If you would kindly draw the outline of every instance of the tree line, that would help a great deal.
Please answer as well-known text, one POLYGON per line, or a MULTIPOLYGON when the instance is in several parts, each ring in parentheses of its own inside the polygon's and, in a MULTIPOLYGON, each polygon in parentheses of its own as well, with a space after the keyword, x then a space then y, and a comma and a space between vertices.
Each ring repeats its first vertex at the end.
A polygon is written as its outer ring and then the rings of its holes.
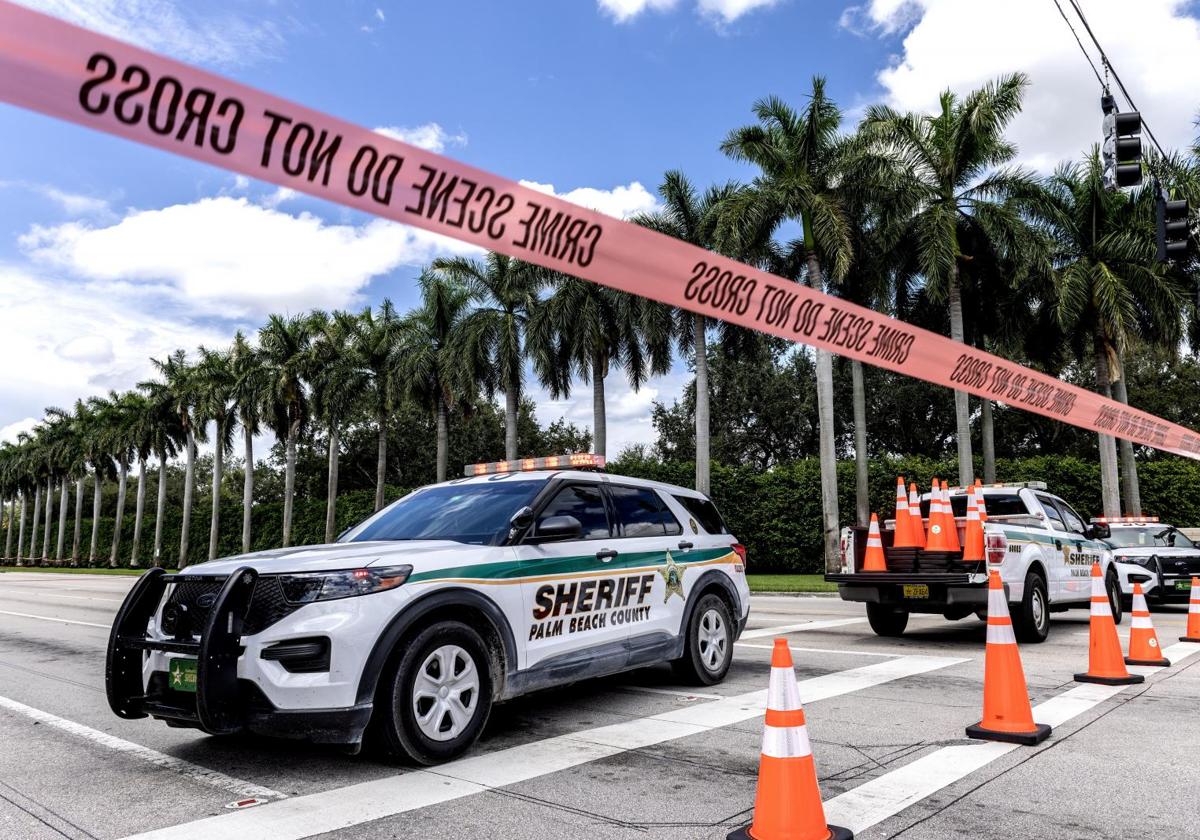
MULTIPOLYGON (((830 351, 798 352, 754 332, 490 253, 482 259, 438 259, 420 274, 421 304, 402 315, 387 301, 374 310, 271 317, 253 339, 239 333, 229 348, 177 352, 154 363, 159 376, 128 392, 80 401, 70 410, 51 408, 37 429, 0 450, 0 499, 6 500, 7 557, 14 527, 20 541, 28 505, 34 532, 42 524, 42 545, 25 556, 61 559, 69 483, 74 483, 77 523, 92 484, 93 528, 86 561, 103 560, 96 533, 104 481, 117 483, 115 523, 107 560, 118 564, 128 475, 137 464, 136 536, 143 522, 145 473, 152 462, 159 471, 156 523, 162 523, 168 461, 184 459, 179 563, 189 556, 197 440, 213 443, 212 497, 219 498, 226 459, 240 434, 245 465, 254 465, 254 438, 267 429, 281 442, 282 545, 291 543, 298 446, 318 435, 325 446, 326 539, 334 538, 342 436, 376 433, 375 510, 384 504, 389 429, 398 404, 417 406, 433 418, 437 460, 430 479, 444 480, 455 408, 504 394, 504 458, 537 453, 522 449, 518 420, 528 369, 554 397, 568 396, 576 382, 592 385, 594 451, 607 452, 605 376, 617 366, 635 389, 682 357, 695 373, 683 411, 656 406, 659 445, 687 428, 696 489, 710 491, 713 400, 761 416, 812 396, 811 434, 820 462, 822 546, 832 555, 840 529, 837 456, 853 450, 856 518, 869 515, 868 444, 871 426, 889 421, 868 412, 868 382, 903 395, 910 382, 848 361, 850 420, 841 419, 845 377, 830 351), (789 375, 760 395, 744 388, 782 356, 789 375), (48 543, 57 489, 58 545, 48 543), (852 429, 848 447, 838 430, 852 429)), ((754 122, 730 131, 719 149, 754 169, 751 179, 698 188, 680 171, 667 172, 659 189, 661 209, 634 222, 1084 385, 1128 403, 1126 367, 1151 357, 1177 361, 1184 347, 1200 348, 1197 260, 1156 261, 1154 189, 1108 190, 1098 147, 1042 176, 1014 165, 1018 149, 1004 134, 1020 108, 1028 79, 1012 73, 961 97, 945 91, 934 113, 906 113, 871 105, 854 131, 843 132, 843 114, 817 77, 800 109, 772 96, 754 104, 754 122)), ((977 426, 983 479, 996 480, 996 418, 1034 429, 986 401, 955 391, 946 442, 954 445, 959 483, 970 483, 977 468, 971 430, 977 426)), ((1141 512, 1135 448, 1101 434, 1095 438, 1104 513, 1141 512)), ((1148 167, 1166 189, 1200 207, 1200 152, 1148 156, 1148 167)), ((914 417, 940 412, 945 392, 916 382, 909 405, 897 395, 894 407, 914 417)), ((242 546, 250 548, 255 469, 243 469, 242 546)), ((220 505, 212 505, 209 556, 220 542, 220 505)), ((1174 420, 1186 407, 1166 404, 1160 413, 1174 420)), ((168 559, 156 528, 154 561, 168 559)), ((77 526, 70 557, 83 560, 77 526)))

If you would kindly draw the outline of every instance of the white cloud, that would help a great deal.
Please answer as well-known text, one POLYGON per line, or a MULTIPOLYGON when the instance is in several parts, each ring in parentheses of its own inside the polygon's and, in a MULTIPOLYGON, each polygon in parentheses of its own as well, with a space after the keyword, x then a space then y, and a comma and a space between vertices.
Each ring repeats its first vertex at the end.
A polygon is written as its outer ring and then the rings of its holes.
POLYGON ((197 14, 193 4, 166 0, 90 0, 86 4, 74 0, 17 0, 22 4, 102 33, 182 60, 226 66, 242 66, 278 56, 282 52, 283 38, 274 23, 262 20, 250 21, 236 14, 197 14))
POLYGON ((598 4, 601 9, 612 16, 618 22, 625 22, 632 19, 647 10, 658 11, 670 10, 677 5, 678 0, 598 0, 598 4))
MULTIPOLYGON (((877 74, 889 103, 903 109, 930 111, 936 106, 938 93, 947 88, 961 94, 1003 74, 1024 70, 1031 80, 1023 112, 1013 123, 1008 137, 1020 146, 1021 162, 1045 171, 1063 160, 1076 158, 1101 139, 1100 87, 1054 4, 1041 0, 1010 0, 1001 8, 983 0, 872 0, 843 14, 843 25, 855 30, 904 35, 902 52, 877 74)), ((1200 74, 1200 21, 1188 13, 1191 5, 1181 0, 1139 0, 1135 14, 1121 0, 1092 0, 1085 8, 1089 23, 1160 141, 1167 147, 1189 145, 1198 103, 1194 81, 1200 74)), ((1064 3, 1081 38, 1088 45, 1086 33, 1064 3)))
POLYGON ((107 337, 95 334, 85 334, 72 338, 55 348, 56 355, 69 361, 87 362, 102 364, 113 360, 114 352, 112 343, 107 337))
POLYGON ((258 205, 243 197, 221 196, 155 210, 134 211, 115 224, 104 227, 75 222, 54 226, 35 226, 18 240, 21 248, 39 265, 65 271, 92 282, 91 294, 103 294, 107 299, 154 300, 163 306, 195 314, 233 319, 262 318, 269 312, 345 307, 359 303, 359 296, 369 280, 404 265, 418 265, 444 253, 479 254, 480 250, 438 235, 378 219, 362 225, 332 225, 309 213, 293 215, 258 205))
POLYGON ((381 22, 385 22, 386 20, 385 14, 381 8, 376 8, 375 13, 377 19, 381 22))
POLYGON ((387 137, 437 153, 441 153, 449 146, 461 147, 467 145, 468 137, 464 132, 453 134, 447 132, 439 123, 432 122, 414 127, 385 126, 375 128, 374 131, 387 137))
POLYGON ((278 187, 274 192, 264 198, 262 203, 269 208, 275 208, 284 203, 292 200, 297 197, 298 193, 296 190, 284 187, 278 187))
POLYGON ((523 186, 545 193, 618 218, 626 218, 642 213, 655 212, 659 206, 656 198, 639 182, 635 181, 627 185, 619 185, 610 190, 587 187, 577 188, 564 193, 556 192, 554 185, 525 180, 520 180, 523 186))
POLYGON ((0 442, 17 442, 18 435, 23 432, 31 432, 39 422, 35 417, 26 417, 10 423, 0 428, 0 442))
POLYGON ((55 203, 62 211, 72 216, 106 216, 111 214, 110 202, 98 197, 64 191, 54 186, 23 181, 0 181, 0 189, 25 189, 37 194, 55 203))
POLYGON ((698 8, 703 15, 716 19, 721 23, 730 23, 743 15, 758 9, 768 8, 777 4, 780 0, 698 0, 697 4, 698 8))

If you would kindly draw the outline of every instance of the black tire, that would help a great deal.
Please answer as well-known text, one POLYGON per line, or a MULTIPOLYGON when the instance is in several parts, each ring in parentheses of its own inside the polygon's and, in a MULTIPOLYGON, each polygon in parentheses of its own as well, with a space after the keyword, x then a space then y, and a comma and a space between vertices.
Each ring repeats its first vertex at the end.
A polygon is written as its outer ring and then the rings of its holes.
POLYGON ((1021 602, 1012 606, 1012 620, 1016 637, 1021 642, 1037 644, 1045 641, 1049 634, 1049 603, 1047 585, 1043 576, 1038 571, 1030 571, 1025 579, 1024 594, 1021 602))
POLYGON ((1110 571, 1106 579, 1106 587, 1115 624, 1120 625, 1123 620, 1123 599, 1117 575, 1110 571))
POLYGON ((712 685, 724 680, 732 661, 734 624, 729 609, 724 600, 715 594, 709 593, 700 598, 692 612, 686 629, 684 655, 671 663, 676 678, 689 685, 712 685))
POLYGON ((442 763, 460 756, 474 744, 483 730, 491 711, 493 684, 491 659, 486 643, 474 629, 460 622, 442 621, 431 625, 402 643, 402 652, 381 680, 379 697, 380 727, 383 731, 390 751, 426 766, 442 763), (468 678, 468 667, 473 669, 475 685, 452 698, 457 702, 452 712, 450 692, 456 690, 447 684, 447 694, 442 694, 445 710, 438 714, 436 699, 415 696, 414 689, 424 666, 428 686, 441 679, 443 673, 451 674, 450 680, 468 678), (419 709, 429 710, 425 726, 438 732, 438 737, 432 737, 423 730, 418 714, 419 709), (452 663, 444 672, 440 663, 444 661, 452 663))
POLYGON ((877 635, 885 637, 901 637, 906 629, 909 617, 908 611, 893 606, 873 603, 866 603, 868 621, 871 627, 877 635))

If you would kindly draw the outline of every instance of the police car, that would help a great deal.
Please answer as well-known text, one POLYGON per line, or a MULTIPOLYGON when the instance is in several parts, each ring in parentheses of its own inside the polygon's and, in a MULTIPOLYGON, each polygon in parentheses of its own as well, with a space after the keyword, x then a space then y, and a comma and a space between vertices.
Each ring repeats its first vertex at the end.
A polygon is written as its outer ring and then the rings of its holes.
POLYGON ((445 761, 467 751, 485 726, 492 704, 548 687, 668 661, 687 682, 710 685, 724 679, 749 610, 745 549, 731 536, 711 500, 694 490, 602 473, 603 456, 572 455, 468 466, 463 478, 421 488, 372 516, 331 544, 264 551, 191 566, 176 575, 154 568, 139 578, 117 615, 109 640, 106 681, 109 704, 121 718, 152 718, 217 734, 245 731, 343 745, 353 753, 367 737, 424 765, 445 761))
POLYGON ((1100 518, 1092 521, 1107 523, 1112 534, 1105 540, 1111 548, 1120 574, 1122 593, 1127 601, 1132 598, 1133 583, 1141 583, 1144 593, 1149 600, 1159 602, 1188 602, 1191 577, 1200 574, 1200 547, 1174 526, 1163 523, 1156 516, 1100 518))

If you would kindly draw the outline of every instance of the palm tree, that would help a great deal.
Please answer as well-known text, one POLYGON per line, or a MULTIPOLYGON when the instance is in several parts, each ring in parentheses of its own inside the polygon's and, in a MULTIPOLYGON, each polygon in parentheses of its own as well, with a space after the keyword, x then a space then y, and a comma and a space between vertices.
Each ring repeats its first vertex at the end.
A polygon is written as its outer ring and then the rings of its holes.
MULTIPOLYGON (((814 77, 808 105, 799 113, 774 96, 756 103, 754 109, 759 123, 732 131, 721 146, 724 152, 735 159, 753 163, 761 171, 751 185, 732 196, 721 223, 735 241, 744 242, 774 231, 789 220, 801 223, 804 261, 803 279, 811 288, 822 289, 827 281, 836 284, 847 275, 852 256, 851 231, 844 205, 849 186, 840 178, 854 146, 839 134, 842 112, 826 95, 824 78, 814 77)), ((815 350, 824 541, 827 567, 838 553, 839 524, 834 430, 832 353, 819 348, 815 350)))
POLYGON ((136 494, 134 529, 130 559, 130 568, 137 568, 139 564, 141 538, 144 521, 145 501, 145 490, 148 461, 155 450, 155 443, 158 432, 158 418, 155 413, 153 400, 142 391, 131 392, 130 402, 136 405, 136 411, 131 419, 130 436, 131 447, 138 461, 138 478, 136 494))
POLYGON ((15 467, 17 456, 16 447, 7 442, 0 442, 0 497, 3 501, 3 506, 0 510, 4 515, 4 520, 6 527, 5 547, 3 557, 6 562, 12 558, 13 536, 17 509, 18 481, 15 467))
POLYGON ((117 567, 127 490, 128 469, 133 445, 133 432, 140 407, 132 393, 119 394, 111 391, 107 399, 93 398, 88 402, 96 415, 96 422, 100 430, 100 440, 106 457, 115 460, 117 465, 118 492, 109 562, 110 567, 117 567))
POLYGON ((36 564, 36 549, 38 530, 41 514, 41 483, 38 472, 41 460, 36 436, 22 431, 18 436, 18 440, 22 445, 25 455, 25 467, 29 481, 33 488, 34 497, 28 558, 31 564, 36 564))
POLYGON ((316 328, 311 316, 286 317, 271 314, 267 324, 259 330, 260 357, 268 375, 266 399, 269 426, 276 436, 286 441, 285 479, 282 542, 284 547, 290 546, 293 512, 297 438, 310 418, 310 400, 306 379, 310 372, 310 345, 316 328))
POLYGON ((565 275, 551 277, 553 292, 538 309, 529 326, 529 343, 536 347, 549 347, 553 351, 535 354, 539 376, 554 398, 569 397, 573 372, 593 387, 593 452, 606 455, 606 424, 605 379, 612 364, 621 365, 633 390, 638 391, 648 376, 665 374, 670 368, 669 346, 664 342, 656 354, 649 353, 641 331, 650 302, 643 298, 565 275))
POLYGON ((336 510, 341 427, 351 415, 372 378, 369 370, 353 350, 349 351, 359 323, 358 317, 368 317, 369 312, 357 317, 349 313, 339 311, 326 316, 322 313, 314 316, 315 335, 311 350, 312 409, 328 433, 325 543, 333 542, 336 534, 336 510))
POLYGON ((229 352, 212 351, 202 346, 199 350, 200 358, 194 369, 194 381, 197 423, 206 427, 210 421, 215 426, 212 486, 212 505, 208 559, 216 559, 220 532, 220 501, 225 457, 232 446, 233 429, 236 422, 236 407, 233 400, 236 381, 229 352))
POLYGON ((407 395, 436 416, 436 481, 446 481, 448 464, 448 413, 457 400, 470 394, 476 382, 485 376, 483 371, 473 369, 468 358, 459 353, 458 337, 471 297, 466 287, 441 275, 425 272, 420 277, 421 305, 407 314, 402 322, 398 377, 407 395))
POLYGON ((383 507, 387 459, 387 436, 391 414, 394 409, 395 381, 400 324, 400 320, 391 301, 385 298, 377 312, 367 309, 359 316, 350 344, 369 380, 369 389, 372 396, 377 438, 376 484, 374 506, 376 511, 383 507))
MULTIPOLYGON (((673 311, 666 307, 647 304, 642 313, 641 331, 652 355, 660 356, 667 351, 672 336, 676 339, 681 353, 691 355, 695 372, 696 405, 695 410, 695 488, 702 493, 709 493, 711 468, 710 403, 707 338, 708 330, 714 326, 721 330, 721 340, 724 345, 736 328, 724 321, 713 323, 703 315, 683 310, 673 311)), ((666 173, 658 190, 664 208, 653 214, 636 216, 634 222, 691 244, 718 251, 718 226, 722 212, 729 198, 738 188, 734 183, 711 187, 701 196, 682 172, 675 170, 666 173)))
MULTIPOLYGON (((464 286, 479 306, 464 317, 459 334, 460 351, 475 369, 486 370, 485 361, 490 364, 491 375, 482 383, 489 392, 496 387, 505 394, 505 457, 510 460, 518 458, 517 420, 525 372, 526 332, 530 319, 539 307, 539 293, 547 278, 547 272, 537 266, 490 251, 482 262, 460 257, 435 259, 431 266, 431 271, 464 286)), ((546 348, 534 348, 535 353, 546 352, 546 348)))
POLYGON ((242 531, 242 552, 251 551, 252 510, 254 490, 254 437, 259 433, 262 420, 262 404, 267 385, 265 368, 261 364, 256 351, 250 346, 242 332, 238 331, 229 352, 234 382, 232 397, 238 421, 242 428, 244 452, 243 514, 242 531))
MULTIPOLYGON (((930 298, 948 301, 952 339, 962 342, 965 338, 960 272, 963 262, 973 257, 961 247, 968 234, 996 249, 1019 251, 1030 239, 1028 226, 1022 217, 1020 197, 1029 195, 1036 186, 1031 176, 1017 169, 999 169, 1014 159, 1017 148, 1003 137, 1006 127, 1019 112, 1027 78, 1019 73, 999 78, 961 99, 947 90, 940 96, 940 110, 936 115, 902 114, 885 105, 870 106, 862 127, 865 136, 876 142, 881 153, 892 156, 907 175, 907 206, 914 208, 907 224, 930 298)), ((965 486, 974 479, 968 393, 955 390, 959 483, 965 486)))
MULTIPOLYGON (((168 460, 176 456, 180 447, 185 445, 188 440, 187 429, 179 411, 175 394, 166 382, 153 380, 139 383, 139 388, 148 400, 146 412, 149 438, 148 443, 158 462, 157 498, 153 547, 153 564, 160 567, 164 565, 163 554, 163 541, 165 520, 168 460)), ((171 367, 176 367, 167 360, 171 367)))
MULTIPOLYGON (((1054 266, 1053 311, 1077 355, 1092 358, 1098 392, 1110 397, 1114 374, 1120 377, 1120 360, 1130 342, 1137 338, 1174 348, 1180 338, 1183 291, 1176 279, 1155 260, 1152 190, 1145 189, 1132 195, 1105 189, 1098 149, 1094 148, 1084 161, 1060 166, 1045 184, 1030 211, 1050 239, 1054 266)), ((1101 434, 1099 440, 1104 515, 1115 516, 1121 513, 1115 438, 1101 434)))
POLYGON ((183 432, 185 452, 185 471, 178 568, 182 569, 189 564, 191 518, 194 498, 196 443, 197 439, 203 439, 204 427, 199 421, 196 413, 197 395, 196 378, 193 366, 188 363, 185 350, 179 349, 163 360, 151 359, 152 363, 163 378, 163 384, 169 396, 169 403, 176 422, 183 432))
POLYGON ((80 535, 83 498, 83 481, 87 468, 80 424, 73 413, 57 407, 47 407, 46 412, 47 418, 53 421, 56 431, 54 442, 60 487, 59 522, 55 558, 56 564, 61 564, 65 558, 66 519, 68 508, 68 481, 73 479, 76 487, 75 502, 75 532, 72 550, 72 563, 76 562, 80 535))

